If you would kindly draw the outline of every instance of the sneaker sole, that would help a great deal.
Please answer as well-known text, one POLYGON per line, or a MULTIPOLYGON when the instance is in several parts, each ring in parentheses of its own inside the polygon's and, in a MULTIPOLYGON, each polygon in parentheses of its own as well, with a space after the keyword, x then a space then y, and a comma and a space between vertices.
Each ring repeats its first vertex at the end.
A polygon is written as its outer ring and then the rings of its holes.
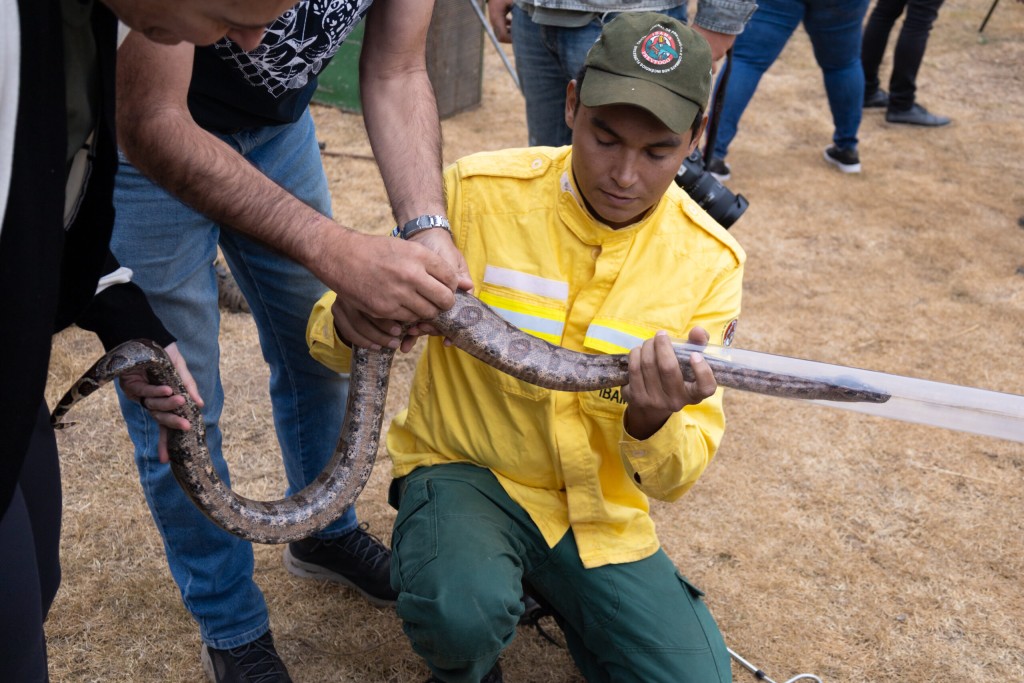
POLYGON ((290 548, 286 544, 283 554, 283 562, 285 567, 291 574, 303 578, 328 581, 339 584, 353 590, 361 595, 366 600, 375 606, 383 608, 392 607, 396 604, 393 600, 382 599, 367 592, 346 577, 316 564, 304 562, 294 557, 290 552, 290 548))
POLYGON ((714 172, 710 172, 713 177, 720 182, 725 182, 731 179, 731 173, 723 174, 718 174, 714 172))
POLYGON ((861 172, 861 163, 853 164, 844 164, 834 159, 828 155, 826 151, 823 155, 823 157, 826 161, 828 163, 844 173, 851 174, 857 174, 861 172))
POLYGON ((201 660, 202 668, 207 678, 210 683, 217 683, 215 671, 206 644, 204 643, 201 648, 201 660))

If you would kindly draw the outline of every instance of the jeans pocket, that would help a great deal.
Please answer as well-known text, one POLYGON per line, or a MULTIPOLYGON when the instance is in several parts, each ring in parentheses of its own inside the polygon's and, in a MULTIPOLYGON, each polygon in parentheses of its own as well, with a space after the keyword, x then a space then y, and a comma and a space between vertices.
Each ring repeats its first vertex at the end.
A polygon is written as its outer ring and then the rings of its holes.
POLYGON ((402 496, 392 535, 392 553, 391 564, 392 584, 400 587, 411 581, 421 569, 437 557, 437 519, 432 485, 429 480, 416 480, 407 483, 402 496))

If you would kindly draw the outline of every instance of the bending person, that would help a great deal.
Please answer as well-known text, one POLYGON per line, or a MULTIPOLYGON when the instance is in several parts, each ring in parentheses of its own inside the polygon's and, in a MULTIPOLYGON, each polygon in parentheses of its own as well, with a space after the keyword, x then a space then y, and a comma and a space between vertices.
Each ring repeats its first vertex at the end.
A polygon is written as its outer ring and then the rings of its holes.
MULTIPOLYGON (((290 495, 314 480, 332 456, 344 417, 348 379, 310 360, 303 339, 307 312, 327 285, 340 291, 347 313, 339 321, 347 337, 362 345, 398 345, 396 321, 429 318, 450 305, 465 264, 444 229, 424 229, 408 243, 347 230, 331 219, 331 200, 309 107, 321 71, 358 21, 367 14, 360 76, 366 127, 399 225, 426 215, 444 218, 438 116, 425 65, 425 40, 433 4, 412 0, 331 3, 322 11, 319 3, 303 0, 272 23, 261 41, 221 41, 209 47, 157 46, 133 32, 120 47, 118 125, 123 154, 116 186, 117 221, 111 248, 129 267, 186 355, 203 398, 208 448, 221 476, 228 481, 219 423, 224 400, 220 371, 218 295, 214 261, 219 245, 251 309, 270 374, 270 397, 290 495)), ((135 448, 140 478, 184 604, 199 627, 204 667, 211 680, 288 681, 287 669, 274 648, 266 600, 254 579, 253 547, 210 523, 182 492, 163 459, 160 426, 131 396, 122 395, 122 407, 135 448)), ((314 537, 288 544, 284 565, 295 574, 341 582, 377 605, 390 605, 396 597, 388 582, 390 551, 363 527, 353 510, 314 537)))

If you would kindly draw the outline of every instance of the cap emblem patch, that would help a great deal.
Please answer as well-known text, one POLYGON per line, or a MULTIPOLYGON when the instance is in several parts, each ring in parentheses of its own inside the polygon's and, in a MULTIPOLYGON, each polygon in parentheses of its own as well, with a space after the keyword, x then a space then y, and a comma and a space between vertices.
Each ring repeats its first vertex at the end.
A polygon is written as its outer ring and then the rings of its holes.
POLYGON ((679 47, 681 42, 678 35, 673 31, 659 25, 655 27, 645 36, 638 41, 633 49, 633 56, 638 65, 649 72, 660 73, 673 70, 679 65, 681 56, 679 47))

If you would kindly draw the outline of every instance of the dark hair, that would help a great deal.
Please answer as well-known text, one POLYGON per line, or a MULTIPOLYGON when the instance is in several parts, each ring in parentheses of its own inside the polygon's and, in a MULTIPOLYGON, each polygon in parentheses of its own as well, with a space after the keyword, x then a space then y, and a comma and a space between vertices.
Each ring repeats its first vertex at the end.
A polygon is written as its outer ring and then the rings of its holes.
MULTIPOLYGON (((577 111, 581 103, 579 95, 588 68, 585 63, 578 72, 575 78, 577 95, 575 105, 577 111)), ((704 109, 699 109, 690 128, 691 137, 695 137, 699 132, 702 119, 704 113, 704 109)))

